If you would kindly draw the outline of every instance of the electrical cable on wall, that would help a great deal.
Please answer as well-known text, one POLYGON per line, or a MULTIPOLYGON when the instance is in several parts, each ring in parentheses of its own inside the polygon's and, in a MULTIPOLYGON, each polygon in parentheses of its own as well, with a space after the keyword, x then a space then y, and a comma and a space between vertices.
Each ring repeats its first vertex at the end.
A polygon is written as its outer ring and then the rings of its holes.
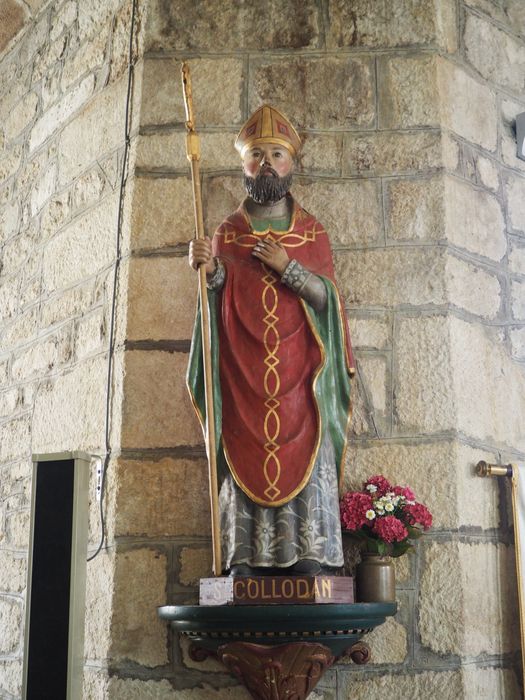
POLYGON ((88 562, 93 560, 103 548, 106 535, 106 529, 104 513, 104 497, 107 472, 111 455, 110 427, 111 398, 113 375, 113 366, 115 345, 114 338, 117 293, 121 256, 121 247, 124 201, 125 188, 127 183, 132 111, 131 106, 133 90, 134 67, 133 56, 133 45, 137 0, 132 0, 132 10, 130 27, 128 61, 128 77, 125 113, 125 142, 119 194, 119 202, 116 243, 116 254, 114 271, 109 336, 108 365, 106 392, 105 434, 105 455, 102 470, 100 486, 99 508, 101 531, 100 542, 94 554, 87 558, 88 562))

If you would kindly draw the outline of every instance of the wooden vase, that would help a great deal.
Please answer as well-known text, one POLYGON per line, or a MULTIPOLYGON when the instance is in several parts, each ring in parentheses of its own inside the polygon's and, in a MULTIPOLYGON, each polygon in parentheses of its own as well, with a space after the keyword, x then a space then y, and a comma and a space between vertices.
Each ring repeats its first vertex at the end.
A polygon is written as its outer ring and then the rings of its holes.
POLYGON ((395 602, 395 571, 393 562, 390 556, 382 556, 378 554, 368 553, 363 553, 361 562, 357 565, 356 574, 356 596, 357 602, 395 602))

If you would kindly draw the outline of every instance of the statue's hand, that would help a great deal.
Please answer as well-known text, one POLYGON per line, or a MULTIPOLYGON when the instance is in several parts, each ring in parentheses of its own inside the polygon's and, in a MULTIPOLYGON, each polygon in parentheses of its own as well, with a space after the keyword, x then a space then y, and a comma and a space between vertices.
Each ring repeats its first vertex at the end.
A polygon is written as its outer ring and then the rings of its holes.
POLYGON ((257 242, 252 252, 253 256, 260 260, 280 275, 282 276, 290 260, 283 246, 279 243, 270 239, 266 239, 257 242))
POLYGON ((213 259, 211 243, 210 239, 206 237, 205 239, 192 240, 189 245, 189 264, 193 269, 197 270, 201 264, 205 266, 207 276, 212 276, 215 269, 215 263, 213 259))

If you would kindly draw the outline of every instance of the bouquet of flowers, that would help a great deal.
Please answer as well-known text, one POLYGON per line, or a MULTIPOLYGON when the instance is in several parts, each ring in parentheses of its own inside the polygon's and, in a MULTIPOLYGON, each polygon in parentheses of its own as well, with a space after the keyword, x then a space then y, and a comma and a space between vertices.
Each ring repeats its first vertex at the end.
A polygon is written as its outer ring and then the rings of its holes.
POLYGON ((379 475, 370 478, 365 482, 361 491, 346 492, 340 502, 341 521, 343 530, 351 534, 358 542, 362 551, 383 555, 400 556, 413 548, 413 541, 421 536, 424 530, 428 530, 432 524, 432 515, 424 505, 416 502, 414 492, 408 487, 392 486, 383 476, 379 475))

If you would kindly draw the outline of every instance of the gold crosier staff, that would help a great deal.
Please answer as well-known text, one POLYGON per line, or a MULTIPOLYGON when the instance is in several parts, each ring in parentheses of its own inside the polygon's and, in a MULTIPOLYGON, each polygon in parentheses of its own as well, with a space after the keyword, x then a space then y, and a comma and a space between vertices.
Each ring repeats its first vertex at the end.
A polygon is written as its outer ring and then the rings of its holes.
MULTIPOLYGON (((220 531, 216 453, 216 443, 214 414, 211 351, 210 324, 205 266, 201 264, 199 268, 199 294, 201 313, 201 329, 203 344, 203 354, 206 413, 207 420, 206 441, 209 469, 209 487, 211 510, 213 565, 213 571, 216 576, 220 576, 222 568, 220 538, 220 531)), ((193 110, 191 81, 189 67, 185 61, 182 65, 182 79, 186 119, 187 136, 186 141, 186 152, 191 168, 193 191, 196 239, 204 239, 204 230, 199 162, 200 158, 200 141, 195 129, 193 110)))

